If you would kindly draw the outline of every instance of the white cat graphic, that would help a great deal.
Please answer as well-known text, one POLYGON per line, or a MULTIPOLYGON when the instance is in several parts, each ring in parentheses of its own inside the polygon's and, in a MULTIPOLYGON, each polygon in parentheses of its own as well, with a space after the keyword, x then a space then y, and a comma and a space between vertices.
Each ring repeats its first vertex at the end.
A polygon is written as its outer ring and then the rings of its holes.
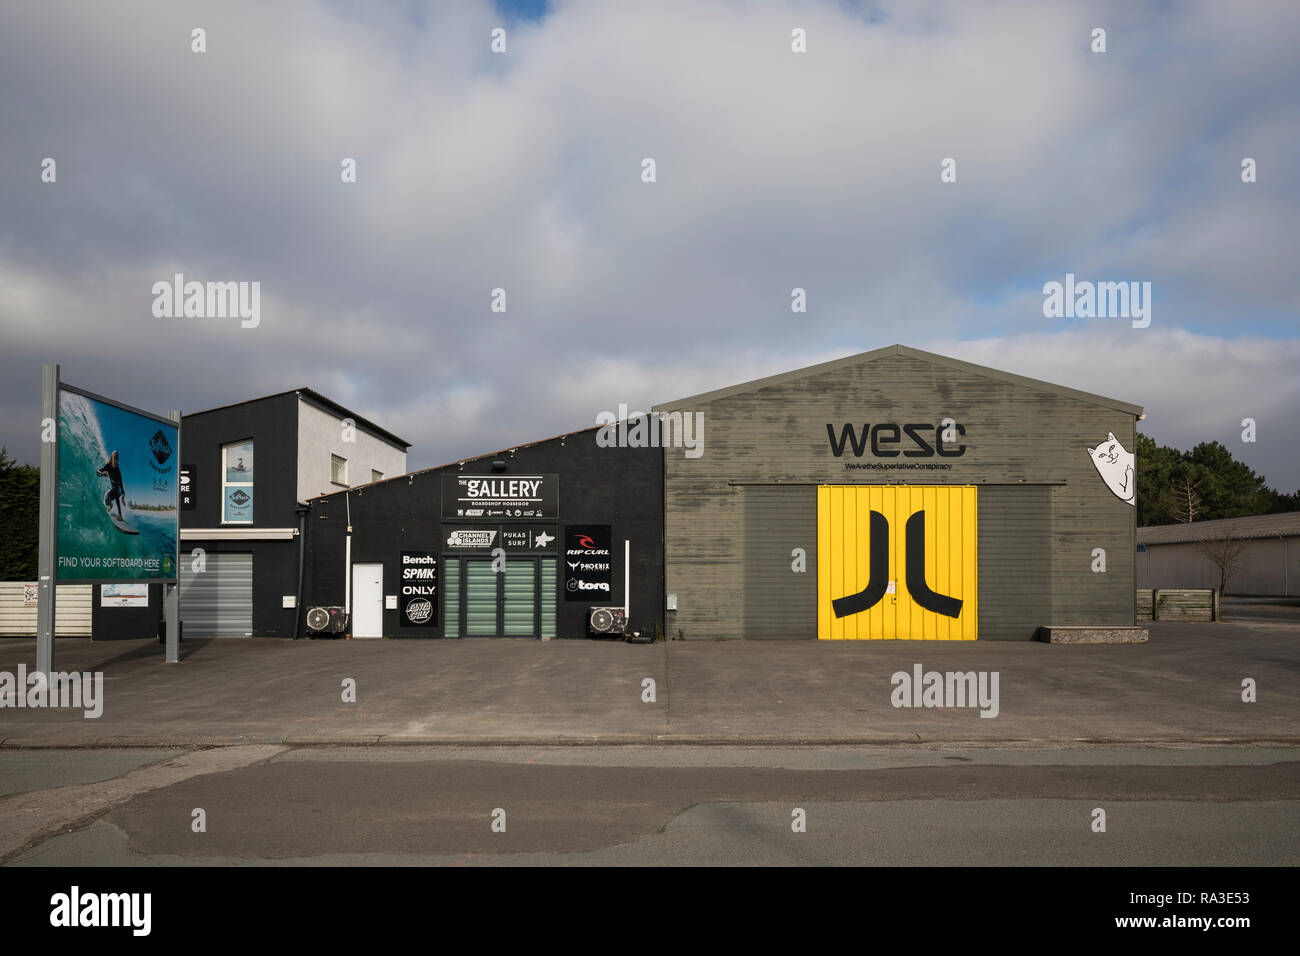
POLYGON ((1107 440, 1092 448, 1087 449, 1093 464, 1110 489, 1117 497, 1131 505, 1135 505, 1135 483, 1134 454, 1125 450, 1112 433, 1108 433, 1107 440))

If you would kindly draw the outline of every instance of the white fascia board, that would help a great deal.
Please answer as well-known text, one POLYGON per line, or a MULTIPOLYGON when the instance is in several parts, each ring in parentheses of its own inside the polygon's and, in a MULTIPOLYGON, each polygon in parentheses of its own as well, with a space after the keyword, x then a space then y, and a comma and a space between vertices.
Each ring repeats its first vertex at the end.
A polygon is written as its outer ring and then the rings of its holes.
POLYGON ((298 528, 249 528, 223 527, 221 528, 184 528, 180 530, 180 540, 291 540, 298 535, 298 528))

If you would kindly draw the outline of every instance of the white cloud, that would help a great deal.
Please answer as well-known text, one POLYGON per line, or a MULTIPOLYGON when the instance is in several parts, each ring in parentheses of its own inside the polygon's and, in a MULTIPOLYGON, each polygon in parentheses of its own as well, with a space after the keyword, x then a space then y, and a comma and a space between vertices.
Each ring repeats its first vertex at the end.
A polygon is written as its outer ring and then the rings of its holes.
MULTIPOLYGON (((253 4, 138 5, 128 17, 109 4, 33 3, 0 7, 0 115, 5 116, 0 203, 0 408, 25 409, 38 362, 55 359, 87 386, 140 404, 206 407, 307 384, 415 441, 412 465, 432 464, 580 427, 619 401, 648 405, 891 342, 950 342, 962 358, 992 340, 1074 384, 1080 356, 1125 368, 1116 397, 1159 375, 1184 405, 1135 397, 1153 409, 1150 427, 1199 441, 1203 422, 1226 436, 1231 407, 1259 408, 1261 469, 1276 483, 1298 466, 1268 457, 1266 419, 1295 397, 1285 365, 1300 334, 1291 224, 1300 219, 1294 104, 1281 92, 1300 86, 1300 70, 1286 40, 1300 31, 1300 8, 1283 4, 1240 17, 1215 6, 906 3, 873 24, 843 4, 693 2, 650 6, 565 2, 539 24, 513 26, 506 56, 489 53, 489 30, 500 21, 488 3, 433 5, 422 27, 405 5, 253 4), (1087 278, 1152 280, 1157 316, 1144 338, 1099 331, 1075 339, 1041 317, 1040 285, 1070 271, 1087 278), (196 278, 262 281, 262 327, 244 332, 151 318, 148 285, 175 270, 196 278), (1098 20, 1109 26, 1111 53, 1090 55, 1087 35, 1098 20), (1194 377, 1219 384, 1219 405, 1178 384, 1194 377), (1239 183, 1239 155, 1259 160, 1260 183, 1239 183), (59 183, 38 182, 42 156, 59 159, 59 183), (208 54, 189 53, 191 26, 208 29, 208 54), (792 26, 808 30, 809 53, 788 51, 792 26), (957 158, 958 183, 939 184, 939 161, 957 158), (358 159, 358 183, 339 182, 342 157, 358 159), (659 182, 640 183, 642 157, 657 158, 659 182), (790 313, 792 287, 807 289, 809 313, 790 313), (488 311, 494 287, 507 289, 509 312, 488 311)), ((35 453, 26 425, 5 423, 0 442, 35 453)))

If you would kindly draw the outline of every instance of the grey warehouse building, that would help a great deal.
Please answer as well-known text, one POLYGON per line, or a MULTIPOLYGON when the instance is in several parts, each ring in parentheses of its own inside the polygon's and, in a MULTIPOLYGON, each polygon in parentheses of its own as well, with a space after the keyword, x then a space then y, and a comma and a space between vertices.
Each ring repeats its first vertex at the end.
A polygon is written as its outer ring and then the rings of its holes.
POLYGON ((1134 626, 1135 557, 1134 457, 1139 406, 897 345, 657 406, 656 412, 701 412, 707 427, 705 452, 696 458, 665 449, 664 559, 669 631, 690 638, 807 639, 1032 639, 1040 626, 1134 626))
POLYGON ((1216 556, 1228 569, 1225 592, 1241 595, 1285 597, 1300 595, 1300 512, 1283 513, 1138 528, 1137 583, 1139 588, 1220 588, 1222 574, 1216 556))

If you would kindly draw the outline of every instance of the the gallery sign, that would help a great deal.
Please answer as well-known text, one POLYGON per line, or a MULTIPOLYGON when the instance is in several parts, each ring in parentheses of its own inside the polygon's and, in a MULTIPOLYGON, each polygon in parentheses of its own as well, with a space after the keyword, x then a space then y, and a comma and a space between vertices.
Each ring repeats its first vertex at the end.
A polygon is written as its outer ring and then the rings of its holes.
POLYGON ((519 476, 444 474, 442 488, 442 511, 444 519, 467 518, 498 519, 555 519, 558 511, 558 475, 519 476))

